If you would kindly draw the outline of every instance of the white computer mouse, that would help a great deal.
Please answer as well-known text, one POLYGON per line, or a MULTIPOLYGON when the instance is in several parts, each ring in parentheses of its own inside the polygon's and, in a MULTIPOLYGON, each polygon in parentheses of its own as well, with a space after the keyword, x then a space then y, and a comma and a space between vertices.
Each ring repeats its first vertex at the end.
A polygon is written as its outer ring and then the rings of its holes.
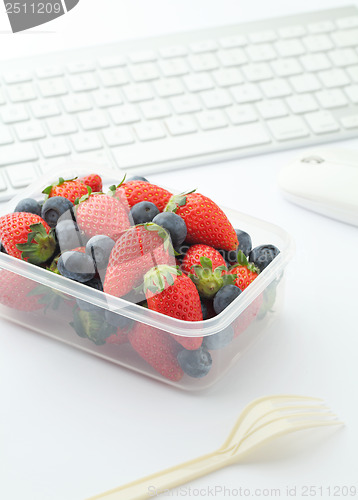
POLYGON ((309 209, 338 220, 358 226, 358 151, 352 151, 341 149, 331 149, 327 148, 304 153, 292 163, 280 171, 278 182, 283 194, 288 200, 309 209))

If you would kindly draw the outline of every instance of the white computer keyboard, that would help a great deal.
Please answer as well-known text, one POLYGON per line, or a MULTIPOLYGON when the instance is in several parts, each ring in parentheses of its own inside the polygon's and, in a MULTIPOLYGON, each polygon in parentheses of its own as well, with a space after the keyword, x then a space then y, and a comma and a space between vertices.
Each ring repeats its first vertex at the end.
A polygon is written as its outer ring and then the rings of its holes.
POLYGON ((47 169, 70 158, 93 161, 115 168, 144 173, 193 165, 358 136, 358 9, 353 6, 290 17, 89 48, 1 63, 0 75, 0 200, 8 199, 47 169))

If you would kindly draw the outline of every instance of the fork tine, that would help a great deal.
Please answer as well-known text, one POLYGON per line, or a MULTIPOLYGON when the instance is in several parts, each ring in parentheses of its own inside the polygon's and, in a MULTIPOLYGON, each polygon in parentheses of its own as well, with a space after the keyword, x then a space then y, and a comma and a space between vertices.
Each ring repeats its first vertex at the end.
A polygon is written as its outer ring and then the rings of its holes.
POLYGON ((260 418, 268 412, 275 408, 275 402, 287 401, 312 401, 323 402, 322 398, 316 398, 312 397, 290 394, 288 395, 271 395, 255 399, 244 408, 235 424, 227 438, 220 449, 224 449, 229 447, 230 443, 240 440, 247 430, 247 420, 250 428, 254 418, 254 421, 260 418), (254 413, 259 414, 256 419, 254 413))

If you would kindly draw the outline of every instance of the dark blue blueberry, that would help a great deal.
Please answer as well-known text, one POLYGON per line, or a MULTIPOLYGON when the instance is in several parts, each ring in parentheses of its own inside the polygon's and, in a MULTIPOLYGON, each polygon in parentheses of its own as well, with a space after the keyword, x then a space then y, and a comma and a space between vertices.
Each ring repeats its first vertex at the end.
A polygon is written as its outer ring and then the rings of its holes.
POLYGON ((56 196, 54 197, 48 198, 45 202, 42 207, 41 215, 43 219, 47 222, 50 227, 55 227, 58 221, 59 217, 69 210, 72 211, 73 205, 71 201, 64 197, 60 196, 56 196))
POLYGON ((159 214, 159 210, 154 203, 147 201, 144 201, 134 204, 130 210, 130 214, 132 217, 134 225, 146 223, 152 221, 155 216, 159 214))
POLYGON ((226 251, 220 250, 220 252, 225 259, 229 263, 237 263, 237 254, 240 249, 247 257, 252 249, 252 241, 250 235, 246 232, 239 229, 235 229, 236 234, 239 242, 239 246, 236 250, 226 251))
POLYGON ((262 271, 267 267, 280 252, 278 248, 270 244, 262 245, 254 248, 250 253, 249 256, 249 261, 253 263, 262 271))
POLYGON ((153 223, 165 228, 169 233, 171 237, 173 246, 176 247, 184 242, 187 235, 187 229, 186 225, 184 221, 181 217, 176 214, 172 212, 161 212, 153 219, 153 223))
POLYGON ((203 318, 203 319, 207 319, 208 315, 208 308, 207 303, 202 300, 201 301, 201 307, 203 318))
POLYGON ((139 176, 133 175, 135 176, 132 176, 126 179, 125 182, 134 181, 138 181, 149 182, 145 177, 139 176))
POLYGON ((56 235, 57 240, 60 247, 61 253, 65 250, 70 250, 79 247, 83 245, 81 234, 78 227, 76 222, 71 219, 60 219, 57 224, 55 229, 56 235))
POLYGON ((59 258, 57 263, 57 267, 60 274, 70 279, 84 283, 90 281, 95 275, 95 269, 93 261, 91 257, 84 253, 76 251, 65 251, 59 258))
POLYGON ((210 370, 212 363, 212 359, 210 353, 206 350, 201 347, 196 350, 188 350, 184 349, 178 353, 177 359, 179 364, 184 372, 188 375, 195 378, 200 378, 206 376, 210 370))
POLYGON ((116 312, 109 310, 105 310, 105 320, 110 324, 115 327, 122 329, 127 329, 134 325, 134 320, 133 320, 122 315, 116 312))
POLYGON ((86 253, 92 258, 95 263, 97 269, 103 269, 107 267, 110 255, 115 243, 116 242, 106 235, 96 235, 89 239, 86 245, 86 253))
POLYGON ((234 330, 231 324, 228 327, 221 331, 215 334, 206 336, 203 341, 203 345, 206 349, 211 350, 221 349, 227 345, 233 340, 234 336, 234 330))
POLYGON ((36 215, 41 216, 41 206, 39 202, 34 199, 30 198, 26 198, 19 201, 14 210, 14 212, 24 212, 31 213, 36 215))
MULTIPOLYGON (((77 298, 76 300, 79 308, 84 311, 93 311, 97 312, 97 314, 104 316, 104 309, 98 306, 86 301, 77 298)), ((85 283, 85 285, 98 290, 103 291, 103 286, 101 280, 96 277, 85 283)))
POLYGON ((242 293, 240 289, 234 285, 225 285, 217 292, 214 298, 213 303, 214 310, 216 314, 220 314, 226 307, 242 293))

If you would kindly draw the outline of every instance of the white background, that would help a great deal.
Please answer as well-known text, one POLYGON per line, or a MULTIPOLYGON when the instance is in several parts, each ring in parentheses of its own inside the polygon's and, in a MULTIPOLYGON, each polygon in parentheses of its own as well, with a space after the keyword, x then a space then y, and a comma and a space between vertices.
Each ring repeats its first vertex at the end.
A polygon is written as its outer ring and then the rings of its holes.
MULTIPOLYGON (((275 324, 222 381, 207 392, 193 395, 181 392, 1 320, 0 325, 0 499, 5 500, 79 500, 212 450, 220 446, 244 405, 256 397, 276 393, 295 393, 322 397, 346 423, 346 427, 334 430, 310 432, 277 441, 252 455, 245 463, 229 468, 192 483, 191 488, 225 487, 230 488, 263 489, 280 488, 280 498, 287 498, 286 487, 296 487, 296 498, 303 498, 303 485, 323 487, 323 498, 329 498, 328 487, 348 485, 358 487, 357 467, 358 417, 357 391, 358 371, 357 285, 358 279, 357 253, 358 245, 357 228, 325 218, 290 204, 281 198, 276 181, 278 171, 295 157, 297 150, 216 165, 151 176, 151 181, 183 188, 195 186, 218 202, 280 225, 292 234, 296 242, 296 255, 287 268, 286 306, 275 324)), ((78 6, 66 16, 28 32, 12 35, 5 15, 0 7, 0 68, 4 59, 78 46, 245 21, 315 9, 341 6, 339 0, 301 0, 298 4, 285 0, 161 0, 81 0, 78 6)), ((357 149, 356 139, 340 145, 357 149)))

